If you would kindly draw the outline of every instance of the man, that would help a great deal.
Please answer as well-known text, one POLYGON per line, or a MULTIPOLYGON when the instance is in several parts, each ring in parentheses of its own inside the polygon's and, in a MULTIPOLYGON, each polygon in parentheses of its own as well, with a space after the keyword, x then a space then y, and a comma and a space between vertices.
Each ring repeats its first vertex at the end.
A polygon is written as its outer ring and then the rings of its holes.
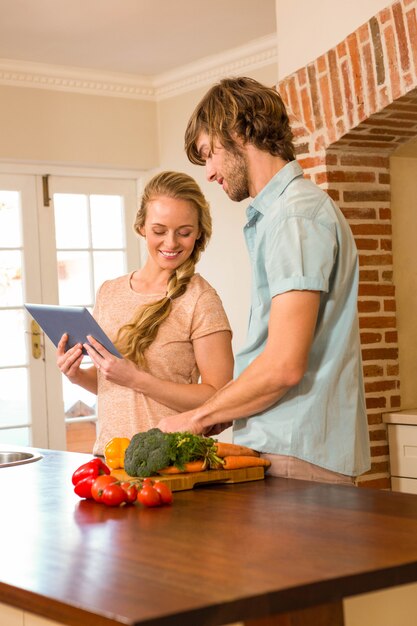
POLYGON ((358 261, 356 248, 350 229, 341 212, 327 194, 303 176, 302 170, 295 158, 289 121, 283 102, 276 91, 248 78, 223 79, 211 88, 194 111, 185 133, 185 149, 191 162, 205 166, 208 181, 217 181, 233 201, 254 198, 247 210, 247 222, 244 232, 252 266, 252 299, 247 343, 236 357, 236 377, 200 408, 160 421, 160 428, 165 431, 187 430, 195 433, 214 434, 233 421, 234 442, 259 450, 271 463, 269 474, 304 479, 352 484, 355 477, 370 468, 369 439, 365 409, 357 313, 358 261))

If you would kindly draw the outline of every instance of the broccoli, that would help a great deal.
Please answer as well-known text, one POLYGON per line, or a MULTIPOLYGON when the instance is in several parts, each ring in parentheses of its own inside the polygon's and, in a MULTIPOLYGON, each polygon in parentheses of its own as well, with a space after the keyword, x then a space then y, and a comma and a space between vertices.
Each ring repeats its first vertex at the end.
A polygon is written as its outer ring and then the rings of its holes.
POLYGON ((125 452, 124 469, 131 476, 143 477, 155 475, 162 468, 173 465, 182 470, 187 462, 205 458, 208 467, 214 467, 221 465, 221 461, 216 454, 216 440, 186 432, 164 433, 157 427, 144 432, 137 433, 133 436, 125 452))
POLYGON ((155 474, 158 470, 171 464, 171 450, 173 442, 172 434, 163 432, 156 427, 145 432, 139 432, 133 436, 125 452, 124 467, 126 472, 131 476, 145 477, 155 474))

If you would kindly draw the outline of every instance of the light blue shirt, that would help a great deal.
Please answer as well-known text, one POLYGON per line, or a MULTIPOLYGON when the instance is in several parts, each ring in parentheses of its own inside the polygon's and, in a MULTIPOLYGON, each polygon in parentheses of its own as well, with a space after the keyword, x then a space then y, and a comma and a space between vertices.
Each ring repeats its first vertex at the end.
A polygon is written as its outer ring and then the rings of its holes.
POLYGON ((247 210, 247 222, 244 232, 252 266, 251 308, 246 346, 236 355, 236 375, 240 374, 265 348, 272 297, 293 290, 312 290, 320 292, 320 307, 306 373, 300 383, 291 389, 272 407, 252 417, 234 421, 234 441, 265 453, 290 455, 330 470, 353 476, 359 475, 370 468, 369 438, 365 406, 357 312, 358 266, 357 251, 349 225, 329 195, 303 176, 303 171, 295 160, 284 166, 255 198, 247 210))

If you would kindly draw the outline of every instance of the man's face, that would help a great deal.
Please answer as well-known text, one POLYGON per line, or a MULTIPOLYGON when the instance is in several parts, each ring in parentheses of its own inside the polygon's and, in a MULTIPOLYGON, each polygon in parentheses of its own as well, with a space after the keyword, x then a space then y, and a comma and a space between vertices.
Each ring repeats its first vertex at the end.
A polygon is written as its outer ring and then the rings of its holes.
POLYGON ((196 145, 198 151, 201 157, 205 162, 206 174, 207 179, 211 182, 217 181, 232 200, 239 202, 249 197, 249 179, 248 168, 244 152, 226 150, 217 140, 211 149, 209 136, 205 133, 201 133, 198 138, 196 145))

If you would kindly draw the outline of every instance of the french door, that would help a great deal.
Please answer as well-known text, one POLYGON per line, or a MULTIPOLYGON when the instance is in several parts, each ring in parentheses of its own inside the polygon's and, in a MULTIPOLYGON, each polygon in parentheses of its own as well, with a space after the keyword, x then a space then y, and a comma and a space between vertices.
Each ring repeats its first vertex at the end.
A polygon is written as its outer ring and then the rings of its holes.
MULTIPOLYGON (((103 281, 136 268, 140 263, 139 245, 132 228, 136 207, 136 180, 56 176, 0 175, 0 443, 60 449, 65 449, 65 422, 95 413, 95 396, 69 383, 60 373, 56 365, 55 348, 25 310, 24 302, 87 306, 92 309, 97 289, 103 281)), ((88 358, 83 365, 88 366, 88 358)))

